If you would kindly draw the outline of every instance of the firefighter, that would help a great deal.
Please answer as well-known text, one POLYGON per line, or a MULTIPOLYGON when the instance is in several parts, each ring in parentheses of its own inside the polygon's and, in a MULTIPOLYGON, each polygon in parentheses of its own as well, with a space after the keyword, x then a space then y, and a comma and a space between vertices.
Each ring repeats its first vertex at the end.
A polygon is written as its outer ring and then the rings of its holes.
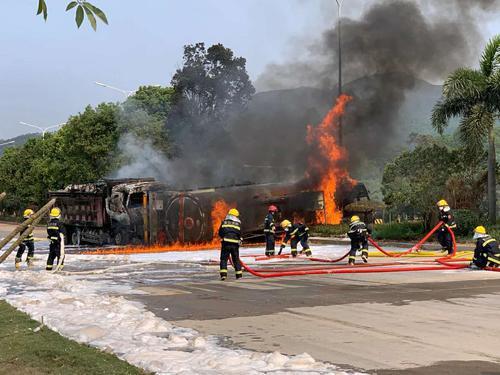
POLYGON ((370 231, 365 223, 360 220, 359 216, 353 215, 350 220, 349 230, 347 234, 351 241, 351 249, 349 253, 349 257, 348 262, 350 265, 354 265, 357 251, 361 249, 361 257, 364 263, 368 263, 368 238, 370 231))
POLYGON ((444 223, 438 230, 437 237, 439 242, 442 247, 443 252, 447 251, 449 255, 453 253, 453 242, 452 237, 447 228, 454 229, 457 227, 453 216, 450 208, 448 204, 445 200, 440 200, 437 204, 439 211, 439 220, 444 223))
POLYGON ((242 241, 241 232, 241 222, 239 218, 239 211, 233 207, 229 211, 226 217, 221 224, 218 234, 222 241, 220 261, 220 277, 222 281, 227 280, 227 265, 229 257, 231 256, 232 263, 235 269, 235 273, 236 279, 240 279, 242 276, 241 264, 239 258, 239 247, 242 241))
POLYGON ((473 259, 471 263, 471 268, 475 268, 482 269, 487 266, 492 267, 498 267, 500 264, 500 252, 498 244, 496 240, 487 234, 486 230, 484 226, 479 226, 474 229, 474 239, 476 239, 476 246, 473 259))
MULTIPOLYGON (((27 260, 26 260, 28 267, 32 267, 33 263, 35 247, 34 246, 34 236, 32 231, 23 241, 19 246, 15 259, 15 269, 21 269, 22 256, 27 248, 28 249, 27 260)), ((33 209, 26 209, 23 214, 25 220, 29 219, 34 213, 33 209)), ((26 230, 30 230, 29 226, 26 230)), ((23 232, 21 235, 25 233, 23 232)))
POLYGON ((274 256, 275 252, 275 233, 276 229, 275 224, 275 216, 278 210, 278 208, 274 205, 270 205, 268 209, 268 213, 265 218, 264 223, 264 233, 266 245, 265 256, 274 256))
POLYGON ((297 246, 299 242, 302 248, 301 253, 305 252, 306 256, 311 256, 312 252, 308 244, 308 234, 309 228, 304 224, 299 222, 299 223, 292 224, 289 220, 282 220, 281 225, 285 232, 285 236, 282 243, 280 247, 279 255, 286 246, 289 239, 290 241, 291 249, 291 253, 292 257, 296 257, 298 253, 297 252, 297 246))
POLYGON ((47 236, 50 242, 49 249, 49 254, 46 266, 46 270, 52 270, 54 262, 57 258, 57 264, 55 265, 60 264, 61 269, 64 264, 64 255, 60 253, 64 248, 64 240, 66 235, 64 225, 60 220, 61 214, 61 210, 58 208, 52 208, 49 215, 50 216, 50 220, 47 225, 47 236))

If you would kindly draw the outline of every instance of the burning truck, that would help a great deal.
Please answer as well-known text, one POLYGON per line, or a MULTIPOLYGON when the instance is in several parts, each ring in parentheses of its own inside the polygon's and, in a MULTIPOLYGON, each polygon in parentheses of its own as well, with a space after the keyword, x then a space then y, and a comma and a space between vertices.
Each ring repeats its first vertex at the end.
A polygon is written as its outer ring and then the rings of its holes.
MULTIPOLYGON (((316 223, 325 213, 324 192, 302 190, 295 184, 278 183, 260 184, 246 184, 179 191, 152 179, 126 179, 116 180, 108 179, 93 183, 68 186, 62 190, 50 192, 50 198, 56 198, 66 225, 68 242, 72 244, 151 244, 198 243, 211 241, 218 226, 217 217, 222 218, 230 207, 238 207, 241 212, 243 233, 245 238, 259 240, 262 233, 264 217, 270 204, 278 205, 281 218, 297 218, 309 224, 316 223)), ((369 199, 367 191, 363 184, 357 184, 343 200, 343 204, 369 199)))
POLYGON ((310 148, 308 167, 302 180, 297 183, 250 183, 190 190, 176 188, 149 178, 141 179, 104 180, 94 183, 67 186, 64 190, 50 192, 50 198, 56 198, 62 211, 68 234, 68 241, 73 244, 87 243, 94 244, 147 244, 199 243, 212 241, 220 223, 230 207, 237 207, 241 213, 243 234, 245 239, 259 239, 262 234, 264 216, 270 203, 280 208, 278 219, 297 219, 309 224, 339 224, 345 212, 354 213, 360 207, 364 210, 366 206, 373 211, 370 204, 357 205, 352 203, 369 200, 368 191, 364 185, 352 179, 345 167, 347 151, 337 143, 339 120, 351 98, 342 94, 318 126, 307 125, 307 142, 310 148))

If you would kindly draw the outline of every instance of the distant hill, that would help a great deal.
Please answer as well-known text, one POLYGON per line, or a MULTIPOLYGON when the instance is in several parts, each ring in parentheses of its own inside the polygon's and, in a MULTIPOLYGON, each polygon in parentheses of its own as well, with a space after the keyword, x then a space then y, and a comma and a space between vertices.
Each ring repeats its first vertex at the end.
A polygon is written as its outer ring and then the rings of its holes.
POLYGON ((14 138, 8 139, 2 140, 4 139, 0 139, 0 144, 11 142, 13 141, 14 143, 8 145, 2 146, 0 146, 0 157, 3 153, 4 149, 8 147, 19 146, 23 145, 28 140, 33 138, 40 137, 40 135, 36 133, 27 133, 29 134, 24 134, 14 138))

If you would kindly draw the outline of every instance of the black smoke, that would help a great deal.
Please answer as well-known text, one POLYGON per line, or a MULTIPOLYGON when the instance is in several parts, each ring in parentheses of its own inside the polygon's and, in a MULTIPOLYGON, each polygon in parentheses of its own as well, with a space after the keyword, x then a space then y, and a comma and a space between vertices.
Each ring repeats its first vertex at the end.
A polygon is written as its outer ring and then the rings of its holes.
MULTIPOLYGON (((418 89, 424 79, 432 81, 441 80, 449 73, 460 66, 477 64, 477 60, 484 41, 479 31, 480 22, 486 14, 497 10, 500 2, 492 0, 474 1, 463 0, 443 1, 399 1, 380 1, 370 8, 358 20, 342 18, 343 79, 346 84, 343 91, 354 97, 344 121, 345 144, 350 154, 351 169, 355 169, 365 161, 378 158, 393 147, 393 143, 402 143, 398 136, 398 127, 402 126, 399 111, 405 101, 407 94, 418 89)), ((283 65, 271 65, 256 83, 258 88, 277 88, 303 86, 319 87, 330 95, 333 101, 337 91, 338 73, 338 29, 334 28, 325 32, 316 42, 304 47, 300 54, 307 56, 283 65)))
MULTIPOLYGON (((426 1, 399 0, 395 1, 377 1, 357 19, 342 18, 342 38, 344 91, 353 97, 343 122, 345 145, 349 152, 349 167, 353 174, 368 162, 394 156, 394 145, 403 143, 399 131, 404 124, 400 111, 409 95, 427 84, 422 80, 439 81, 457 67, 475 65, 484 41, 479 29, 481 21, 498 10, 500 0, 472 0, 426 1)), ((333 28, 317 35, 317 40, 306 45, 295 45, 297 56, 288 63, 269 66, 256 82, 256 88, 268 90, 254 95, 247 107, 232 114, 215 125, 198 128, 183 127, 176 139, 179 152, 175 159, 162 161, 156 170, 161 170, 162 180, 178 186, 189 187, 216 186, 248 182, 292 181, 301 179, 307 167, 308 157, 314 150, 305 141, 307 124, 318 124, 333 104, 337 94, 337 42, 338 30, 333 28)), ((429 112, 419 115, 424 122, 431 116, 429 112)), ((181 118, 178 123, 168 124, 169 130, 181 123, 181 118)), ((335 24, 335 13, 332 12, 331 24, 335 24)))

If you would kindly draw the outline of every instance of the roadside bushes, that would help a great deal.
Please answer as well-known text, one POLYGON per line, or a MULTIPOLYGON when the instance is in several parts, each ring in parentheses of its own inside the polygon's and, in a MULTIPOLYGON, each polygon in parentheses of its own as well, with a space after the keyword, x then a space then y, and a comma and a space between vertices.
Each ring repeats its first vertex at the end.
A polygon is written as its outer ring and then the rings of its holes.
MULTIPOLYGON (((373 237, 377 239, 392 240, 409 240, 421 238, 425 233, 424 224, 421 222, 404 222, 400 223, 382 224, 374 226, 373 233, 373 237)), ((311 234, 314 236, 326 237, 331 236, 336 237, 345 236, 348 230, 348 224, 342 223, 343 224, 331 225, 318 225, 311 228, 311 234)))
POLYGON ((457 224, 457 228, 454 231, 457 237, 464 237, 470 239, 473 235, 473 231, 476 226, 481 225, 481 219, 479 215, 475 212, 471 210, 465 209, 458 209, 453 211, 453 215, 455 216, 455 220, 457 224))
POLYGON ((346 234, 349 226, 345 223, 338 224, 332 225, 328 224, 312 226, 310 229, 312 235, 322 237, 330 237, 328 236, 338 237, 342 236, 346 234))
POLYGON ((410 222, 392 223, 376 225, 373 230, 373 236, 375 239, 386 240, 414 240, 422 238, 425 234, 425 227, 423 222, 410 222))

